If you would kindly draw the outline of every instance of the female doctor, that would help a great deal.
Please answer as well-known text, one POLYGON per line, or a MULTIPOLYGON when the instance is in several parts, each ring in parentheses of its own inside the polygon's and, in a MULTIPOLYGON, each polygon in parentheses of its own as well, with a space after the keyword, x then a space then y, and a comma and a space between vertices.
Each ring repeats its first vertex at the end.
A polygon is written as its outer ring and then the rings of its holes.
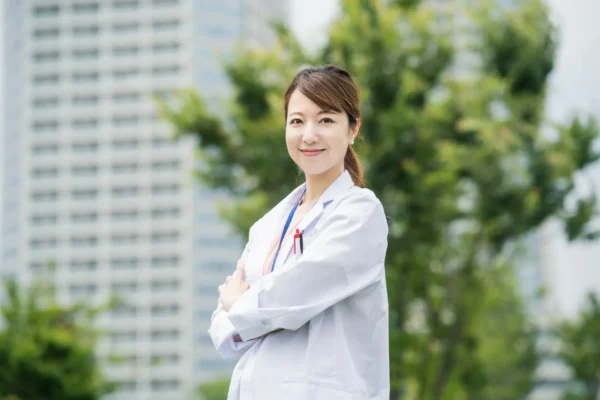
POLYGON ((358 89, 351 75, 339 67, 329 65, 301 70, 294 79, 285 94, 286 142, 289 155, 305 174, 305 181, 251 227, 247 244, 235 272, 219 289, 219 304, 212 316, 209 332, 216 348, 224 358, 239 358, 231 379, 227 400, 389 400, 388 303, 384 266, 388 229, 382 205, 372 191, 361 187, 363 174, 358 158, 352 146, 361 126, 358 89))

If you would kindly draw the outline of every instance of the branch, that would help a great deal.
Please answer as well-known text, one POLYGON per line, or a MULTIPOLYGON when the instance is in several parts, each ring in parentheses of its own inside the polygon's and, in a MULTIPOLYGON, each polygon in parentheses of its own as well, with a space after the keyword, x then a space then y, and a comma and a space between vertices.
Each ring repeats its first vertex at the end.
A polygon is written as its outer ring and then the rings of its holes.
MULTIPOLYGON (((456 351, 458 346, 463 338, 464 328, 467 323, 467 316, 461 301, 457 301, 454 323, 451 328, 448 340, 442 355, 442 359, 440 365, 437 380, 432 399, 437 400, 442 400, 444 392, 451 374, 456 362, 456 351)), ((460 283, 466 281, 473 275, 475 264, 475 258, 483 237, 483 226, 475 236, 470 250, 465 261, 464 266, 459 272, 459 281, 458 288, 461 289, 460 283)), ((460 291, 459 296, 464 295, 464 291, 460 291)))

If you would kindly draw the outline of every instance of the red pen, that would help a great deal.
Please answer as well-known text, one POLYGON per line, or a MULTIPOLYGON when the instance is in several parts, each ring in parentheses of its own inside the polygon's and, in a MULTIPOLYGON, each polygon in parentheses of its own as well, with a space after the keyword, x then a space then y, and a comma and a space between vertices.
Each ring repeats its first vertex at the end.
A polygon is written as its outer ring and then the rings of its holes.
POLYGON ((293 249, 295 255, 296 253, 296 239, 300 239, 301 241, 301 234, 298 228, 297 227, 296 232, 294 235, 293 242, 293 249))

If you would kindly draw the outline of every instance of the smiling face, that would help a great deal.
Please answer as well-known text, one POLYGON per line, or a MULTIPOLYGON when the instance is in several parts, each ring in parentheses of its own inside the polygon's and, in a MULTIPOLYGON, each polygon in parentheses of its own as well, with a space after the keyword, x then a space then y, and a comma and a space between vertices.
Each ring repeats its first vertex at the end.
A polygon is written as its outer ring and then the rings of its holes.
POLYGON ((360 120, 351 128, 348 116, 345 112, 339 112, 329 109, 323 109, 308 98, 297 88, 292 94, 289 100, 286 127, 286 138, 287 148, 291 158, 303 171, 307 175, 319 175, 331 173, 340 174, 344 171, 344 158, 350 144, 357 135, 360 124, 360 120))

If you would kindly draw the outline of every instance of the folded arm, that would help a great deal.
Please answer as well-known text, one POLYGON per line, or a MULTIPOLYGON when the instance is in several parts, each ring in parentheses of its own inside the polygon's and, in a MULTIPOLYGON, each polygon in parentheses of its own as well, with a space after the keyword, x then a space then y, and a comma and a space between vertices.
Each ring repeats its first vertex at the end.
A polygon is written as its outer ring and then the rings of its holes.
POLYGON ((228 313, 227 317, 243 341, 251 340, 278 329, 296 330, 322 311, 376 282, 381 276, 387 244, 388 227, 381 204, 372 192, 362 191, 340 203, 323 222, 323 226, 312 244, 299 259, 288 262, 283 268, 263 277, 246 292, 239 299, 228 313))

